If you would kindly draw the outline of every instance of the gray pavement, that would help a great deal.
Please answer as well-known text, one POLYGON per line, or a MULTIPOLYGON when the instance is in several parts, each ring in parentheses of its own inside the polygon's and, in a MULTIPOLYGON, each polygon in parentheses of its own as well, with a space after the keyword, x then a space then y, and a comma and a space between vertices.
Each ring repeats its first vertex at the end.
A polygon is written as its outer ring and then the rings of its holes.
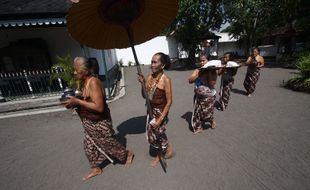
MULTIPOLYGON (((110 165, 105 168, 103 174, 86 182, 81 181, 84 174, 90 169, 84 153, 82 141, 83 131, 78 116, 67 111, 19 117, 0 119, 0 189, 23 189, 27 190, 42 189, 75 189, 138 190, 142 189, 161 190, 172 189, 187 190, 192 189, 199 190, 212 189, 243 190, 254 189, 289 190, 294 189, 303 190, 310 189, 310 107, 309 94, 295 92, 281 87, 282 81, 288 79, 293 71, 279 68, 263 68, 255 94, 250 98, 244 96, 242 84, 245 74, 245 68, 241 68, 238 72, 231 99, 228 109, 224 112, 216 111, 215 116, 218 127, 214 130, 207 129, 201 134, 194 136, 189 129, 189 121, 192 109, 193 86, 187 84, 187 78, 191 71, 167 71, 173 81, 173 105, 170 112, 170 119, 167 133, 175 151, 175 157, 168 161, 168 173, 164 174, 160 166, 154 168, 150 166, 151 158, 148 153, 148 145, 145 139, 144 127, 145 117, 145 110, 136 78, 136 72, 135 67, 125 68, 126 95, 122 98, 109 104, 112 114, 114 127, 118 133, 118 138, 136 153, 133 165, 127 168, 121 165, 110 165)), ((147 71, 145 66, 142 71, 147 71)))

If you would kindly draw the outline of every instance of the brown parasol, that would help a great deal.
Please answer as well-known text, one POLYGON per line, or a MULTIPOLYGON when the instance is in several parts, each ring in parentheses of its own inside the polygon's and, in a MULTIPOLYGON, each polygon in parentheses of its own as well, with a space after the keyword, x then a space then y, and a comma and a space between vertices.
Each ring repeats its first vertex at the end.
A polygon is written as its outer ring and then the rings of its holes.
MULTIPOLYGON (((134 45, 140 44, 157 36, 168 26, 170 25, 175 18, 178 11, 178 0, 71 0, 73 3, 69 11, 67 18, 67 25, 69 32, 74 39, 87 46, 98 49, 126 48, 131 47, 132 49, 137 69, 139 74, 142 75, 140 65, 135 50, 134 45)), ((154 116, 150 107, 150 102, 148 98, 146 98, 147 109, 150 117, 154 116)), ((142 85, 144 94, 146 95, 145 85, 142 85)), ((165 172, 166 172, 165 168, 161 162, 165 172)))
POLYGON ((155 37, 167 27, 170 25, 175 18, 178 10, 178 0, 82 0, 78 1, 72 0, 74 2, 69 10, 69 13, 67 17, 67 25, 69 32, 74 39, 87 46, 98 49, 124 48, 131 47, 133 52, 137 68, 139 75, 141 71, 134 47, 134 45, 142 43, 155 37))

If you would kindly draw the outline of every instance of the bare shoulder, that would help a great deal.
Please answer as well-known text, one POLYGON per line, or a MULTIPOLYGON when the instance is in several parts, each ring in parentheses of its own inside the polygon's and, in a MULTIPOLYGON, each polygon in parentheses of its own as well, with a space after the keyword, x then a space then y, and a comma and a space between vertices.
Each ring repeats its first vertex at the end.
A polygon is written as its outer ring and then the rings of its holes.
POLYGON ((100 86, 101 88, 102 84, 101 80, 97 79, 99 78, 93 77, 92 77, 89 82, 90 87, 96 87, 100 86))
POLYGON ((171 82, 171 79, 168 75, 164 74, 163 76, 163 80, 166 82, 171 82))
POLYGON ((151 76, 152 78, 151 74, 148 74, 145 79, 147 83, 149 80, 150 82, 151 76))

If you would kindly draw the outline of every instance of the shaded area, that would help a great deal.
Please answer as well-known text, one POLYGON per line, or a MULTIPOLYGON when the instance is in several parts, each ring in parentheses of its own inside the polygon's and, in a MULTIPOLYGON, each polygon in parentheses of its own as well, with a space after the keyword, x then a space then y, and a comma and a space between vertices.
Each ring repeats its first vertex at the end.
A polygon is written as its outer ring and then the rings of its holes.
MULTIPOLYGON (((188 124, 187 126, 188 126, 189 131, 194 132, 192 126, 191 120, 192 118, 192 114, 194 113, 190 112, 188 112, 184 113, 181 117, 181 118, 185 119, 188 124)), ((202 126, 203 130, 205 130, 211 128, 211 124, 209 120, 206 120, 201 123, 203 123, 202 126)))
POLYGON ((193 132, 192 126, 191 123, 192 112, 188 112, 184 113, 181 117, 181 118, 185 119, 188 124, 189 125, 187 125, 189 130, 192 132, 193 132))
POLYGON ((230 91, 237 94, 245 95, 246 97, 247 93, 245 90, 242 90, 234 88, 230 91))
POLYGON ((127 134, 138 134, 145 133, 145 126, 146 116, 137 116, 139 117, 134 117, 127 120, 123 122, 119 125, 118 124, 117 129, 118 132, 115 136, 117 140, 125 146, 126 146, 127 142, 126 137, 127 134))

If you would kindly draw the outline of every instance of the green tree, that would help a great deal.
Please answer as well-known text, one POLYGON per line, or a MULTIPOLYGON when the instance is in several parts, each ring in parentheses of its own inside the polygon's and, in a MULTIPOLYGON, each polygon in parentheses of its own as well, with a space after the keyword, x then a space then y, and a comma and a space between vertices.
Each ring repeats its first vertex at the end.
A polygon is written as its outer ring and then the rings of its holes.
MULTIPOLYGON (((224 3, 225 18, 231 25, 224 31, 228 32, 238 39, 243 45, 247 54, 250 47, 257 44, 257 40, 271 33, 276 29, 284 26, 292 29, 299 23, 305 25, 309 19, 309 1, 305 0, 232 0, 234 1, 225 0, 224 3)), ((294 44, 294 40, 292 40, 291 44, 294 44)), ((291 50, 294 48, 288 48, 291 50)), ((309 29, 309 23, 308 26, 309 29)))
POLYGON ((195 65, 195 55, 199 49, 199 44, 200 44, 205 33, 206 33, 210 30, 219 30, 221 25, 223 22, 223 13, 222 0, 179 0, 179 11, 175 21, 170 30, 175 30, 176 34, 176 40, 182 44, 184 50, 189 53, 188 60, 189 65, 195 65))
POLYGON ((256 40, 264 36, 269 29, 268 26, 269 26, 270 18, 272 13, 271 9, 274 5, 273 1, 261 0, 236 0, 230 1, 228 0, 224 2, 225 18, 230 23, 230 25, 225 31, 230 33, 234 37, 238 39, 242 43, 245 50, 245 54, 248 54, 251 46, 256 45, 256 40))

